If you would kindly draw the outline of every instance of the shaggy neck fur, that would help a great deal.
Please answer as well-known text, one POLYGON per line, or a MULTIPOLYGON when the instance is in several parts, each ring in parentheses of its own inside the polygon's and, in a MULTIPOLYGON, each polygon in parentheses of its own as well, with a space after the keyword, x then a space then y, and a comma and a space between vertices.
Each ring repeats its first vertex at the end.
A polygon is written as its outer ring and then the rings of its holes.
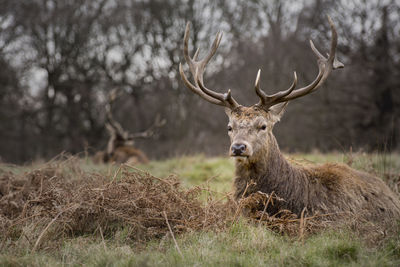
POLYGON ((307 184, 306 175, 303 174, 304 170, 299 166, 293 165, 288 162, 281 153, 275 137, 270 133, 264 150, 260 151, 247 160, 240 159, 236 160, 236 173, 235 188, 236 186, 235 198, 238 199, 243 196, 247 196, 252 193, 259 191, 269 194, 273 192, 286 200, 285 208, 289 209, 293 212, 300 213, 301 211, 299 207, 304 207, 307 203, 293 203, 299 201, 298 196, 307 191, 306 188, 307 184))

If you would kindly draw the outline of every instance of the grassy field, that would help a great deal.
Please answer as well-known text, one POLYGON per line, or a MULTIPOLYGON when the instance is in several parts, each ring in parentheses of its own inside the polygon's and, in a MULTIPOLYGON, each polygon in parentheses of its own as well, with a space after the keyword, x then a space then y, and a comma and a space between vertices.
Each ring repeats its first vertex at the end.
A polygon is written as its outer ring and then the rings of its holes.
MULTIPOLYGON (((244 218, 240 218, 237 222, 222 230, 206 231, 190 231, 176 236, 176 243, 171 235, 138 243, 129 241, 126 237, 123 229, 113 236, 81 235, 65 239, 58 247, 44 247, 33 251, 32 246, 35 241, 22 237, 14 243, 2 242, 0 249, 0 266, 167 266, 400 266, 400 241, 399 232, 384 239, 380 243, 371 244, 368 240, 368 236, 360 236, 350 229, 330 229, 308 236, 304 239, 274 232, 262 226, 249 222, 244 218)), ((178 176, 185 189, 200 185, 209 188, 213 191, 224 192, 232 191, 232 181, 234 174, 234 164, 231 159, 219 157, 209 158, 200 155, 152 162, 147 165, 135 166, 158 177, 178 176)), ((295 160, 318 163, 331 162, 347 162, 355 168, 374 173, 383 178, 396 192, 400 177, 400 156, 393 154, 377 155, 360 154, 354 155, 330 154, 293 154, 287 156, 295 160)), ((117 174, 118 166, 110 165, 93 165, 89 159, 82 159, 78 162, 83 172, 93 172, 113 178, 117 174)), ((1 165, 0 170, 0 177, 10 172, 22 175, 26 172, 39 166, 26 166, 22 167, 6 165, 1 165)))

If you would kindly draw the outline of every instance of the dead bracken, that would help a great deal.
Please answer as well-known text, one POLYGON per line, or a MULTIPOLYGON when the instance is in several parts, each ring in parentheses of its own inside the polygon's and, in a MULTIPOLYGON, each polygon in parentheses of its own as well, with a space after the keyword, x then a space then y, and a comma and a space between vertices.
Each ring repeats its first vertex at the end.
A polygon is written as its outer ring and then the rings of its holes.
POLYGON ((168 223, 175 234, 190 230, 201 230, 222 229, 230 212, 226 201, 209 201, 207 206, 197 198, 202 190, 196 187, 191 189, 183 189, 177 177, 159 178, 138 170, 133 169, 125 165, 121 166, 118 171, 110 176, 84 172, 77 167, 77 163, 72 159, 62 162, 54 162, 40 168, 21 175, 9 173, 2 174, 0 181, 0 229, 3 233, 2 238, 3 245, 22 238, 27 238, 33 244, 42 236, 41 243, 48 239, 54 240, 86 234, 100 234, 111 237, 119 231, 124 230, 128 238, 134 241, 143 241, 164 236, 169 232, 168 223))

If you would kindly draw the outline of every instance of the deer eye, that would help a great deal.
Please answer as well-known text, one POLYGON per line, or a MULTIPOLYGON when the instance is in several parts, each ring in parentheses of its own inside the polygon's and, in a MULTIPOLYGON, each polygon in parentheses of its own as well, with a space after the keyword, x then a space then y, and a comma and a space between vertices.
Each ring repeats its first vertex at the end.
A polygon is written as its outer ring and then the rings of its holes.
POLYGON ((232 128, 229 124, 227 128, 228 131, 232 131, 232 128))
POLYGON ((260 128, 260 130, 265 130, 267 127, 264 123, 260 128))

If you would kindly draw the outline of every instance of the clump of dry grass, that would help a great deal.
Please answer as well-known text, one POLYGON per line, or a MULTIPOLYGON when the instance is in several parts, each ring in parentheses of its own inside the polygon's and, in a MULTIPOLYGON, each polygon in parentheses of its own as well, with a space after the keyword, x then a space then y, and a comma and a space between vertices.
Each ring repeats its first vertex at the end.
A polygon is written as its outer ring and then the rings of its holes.
POLYGON ((249 195, 248 197, 240 199, 238 204, 238 208, 245 216, 247 218, 261 226, 261 225, 276 232, 301 239, 305 238, 309 234, 325 229, 333 223, 337 223, 338 214, 316 214, 308 216, 305 208, 299 217, 290 210, 276 208, 282 205, 286 200, 278 196, 273 192, 269 194, 258 191, 258 192, 249 195))
POLYGON ((197 187, 187 190, 180 187, 180 181, 175 177, 159 178, 138 170, 133 170, 127 166, 122 166, 112 177, 91 173, 83 172, 77 168, 72 159, 67 163, 54 162, 20 176, 7 173, 0 178, 0 229, 5 233, 2 237, 4 242, 26 237, 35 250, 47 239, 55 240, 83 234, 99 234, 111 237, 119 230, 124 229, 131 240, 140 241, 162 236, 171 231, 178 233, 190 230, 198 230, 223 229, 231 210, 227 201, 210 201, 208 205, 204 205, 198 198, 202 189, 197 187), (116 176, 121 176, 117 181, 116 176))

